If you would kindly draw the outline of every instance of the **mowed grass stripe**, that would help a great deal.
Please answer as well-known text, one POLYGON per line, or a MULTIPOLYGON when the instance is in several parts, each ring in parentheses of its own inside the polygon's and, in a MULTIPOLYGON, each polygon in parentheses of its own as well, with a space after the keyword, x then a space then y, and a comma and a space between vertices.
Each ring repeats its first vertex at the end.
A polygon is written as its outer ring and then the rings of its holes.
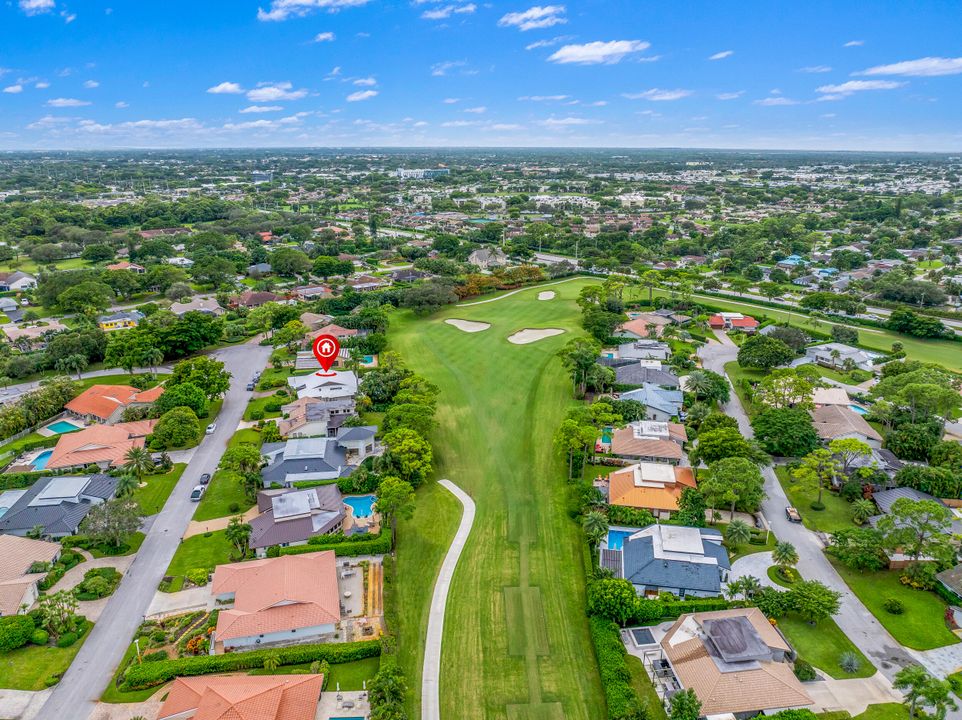
MULTIPOLYGON (((584 579, 578 526, 566 513, 564 471, 551 446, 552 435, 571 403, 570 383, 555 353, 571 338, 581 334, 579 310, 573 301, 588 279, 553 287, 559 296, 551 302, 537 300, 538 287, 496 302, 465 308, 450 308, 424 321, 399 312, 392 323, 391 342, 413 368, 440 386, 439 423, 435 436, 437 476, 451 478, 473 496, 478 510, 472 534, 454 578, 445 626, 441 684, 443 718, 508 718, 508 706, 525 706, 530 698, 525 658, 509 656, 507 614, 503 588, 527 585, 540 590, 549 654, 539 657, 535 666, 543 700, 558 700, 558 716, 548 702, 531 711, 574 720, 602 718, 604 703, 584 614, 584 579), (565 334, 523 346, 510 345, 505 338, 524 327, 555 327, 567 329, 565 334), (492 323, 485 332, 468 334, 442 322, 449 317, 492 323), (520 582, 519 540, 528 537, 528 583, 520 582), (511 521, 509 540, 509 507, 519 514, 511 521)), ((401 641, 416 634, 404 627, 401 641)))

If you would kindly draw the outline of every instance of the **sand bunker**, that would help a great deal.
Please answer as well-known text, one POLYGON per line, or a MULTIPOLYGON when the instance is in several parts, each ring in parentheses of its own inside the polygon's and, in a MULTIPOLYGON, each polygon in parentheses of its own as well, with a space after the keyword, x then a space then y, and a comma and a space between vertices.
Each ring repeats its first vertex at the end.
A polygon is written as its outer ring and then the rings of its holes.
POLYGON ((536 329, 526 328, 508 337, 509 342, 520 345, 532 343, 543 339, 561 334, 565 332, 563 329, 551 328, 546 328, 536 329))
POLYGON ((550 300, 555 298, 556 293, 553 291, 543 291, 538 293, 538 300, 550 300))
POLYGON ((444 322, 465 332, 472 333, 480 332, 486 330, 490 327, 490 323, 470 321, 458 319, 448 319, 444 322))

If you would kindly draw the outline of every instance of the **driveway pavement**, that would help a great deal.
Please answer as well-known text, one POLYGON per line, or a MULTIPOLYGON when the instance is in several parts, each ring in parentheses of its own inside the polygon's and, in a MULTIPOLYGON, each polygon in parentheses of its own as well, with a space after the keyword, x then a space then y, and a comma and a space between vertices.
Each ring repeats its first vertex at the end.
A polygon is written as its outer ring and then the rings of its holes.
POLYGON ((88 720, 100 695, 110 680, 134 632, 143 619, 197 505, 189 501, 189 493, 203 472, 213 473, 246 407, 250 394, 245 389, 252 369, 264 367, 271 352, 271 347, 262 347, 254 342, 218 350, 211 356, 223 361, 233 377, 222 407, 215 433, 205 436, 163 509, 154 519, 143 544, 117 590, 111 597, 103 614, 67 672, 43 708, 43 717, 61 720, 88 720))
POLYGON ((752 576, 758 579, 762 586, 771 587, 777 589, 783 589, 768 577, 767 570, 773 565, 771 552, 749 554, 738 559, 732 564, 729 576, 729 582, 747 576, 752 576))

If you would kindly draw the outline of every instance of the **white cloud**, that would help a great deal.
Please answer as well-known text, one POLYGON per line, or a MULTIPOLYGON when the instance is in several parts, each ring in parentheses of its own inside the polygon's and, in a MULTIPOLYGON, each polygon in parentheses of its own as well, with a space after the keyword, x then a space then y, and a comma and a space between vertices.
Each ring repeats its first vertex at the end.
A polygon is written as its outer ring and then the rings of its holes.
POLYGON ((462 67, 466 65, 466 61, 443 61, 445 62, 436 63, 431 66, 431 75, 439 77, 444 76, 451 70, 462 67))
POLYGON ((559 101, 568 99, 569 95, 534 95, 530 96, 524 96, 518 97, 518 101, 531 101, 535 102, 552 101, 559 101))
POLYGON ((370 0, 272 0, 268 11, 258 7, 257 19, 261 21, 283 21, 291 17, 302 17, 316 10, 325 10, 329 12, 335 12, 344 8, 364 6, 370 0))
POLYGON ((313 42, 317 43, 324 42, 333 42, 335 39, 335 33, 328 31, 316 34, 313 39, 313 42))
POLYGON ((455 104, 459 102, 461 100, 458 98, 445 98, 442 102, 445 104, 455 104))
POLYGON ((251 90, 246 93, 247 98, 252 102, 275 102, 281 100, 296 100, 301 99, 307 95, 307 90, 301 89, 293 91, 291 82, 281 82, 275 83, 263 82, 258 84, 257 87, 251 90))
POLYGON ((475 120, 471 121, 465 120, 456 120, 452 121, 448 121, 441 123, 441 127, 474 127, 482 124, 482 122, 475 120))
POLYGON ((616 64, 629 54, 640 52, 650 47, 650 43, 636 40, 618 40, 614 41, 598 41, 581 44, 572 44, 563 46, 549 57, 548 61, 562 64, 616 64))
POLYGON ((358 91, 347 96, 346 100, 349 102, 355 102, 367 100, 376 97, 379 93, 375 90, 367 90, 363 91, 358 91))
POLYGON ((844 43, 843 47, 856 47, 864 45, 864 40, 852 40, 844 43))
POLYGON ((375 78, 370 76, 365 78, 359 78, 354 80, 353 83, 356 86, 374 86, 378 83, 375 78))
POLYGON ((63 18, 65 23, 68 24, 72 23, 77 17, 76 13, 71 13, 65 10, 60 12, 60 16, 63 18))
POLYGON ((251 105, 238 111, 242 114, 276 112, 284 109, 282 106, 274 105, 269 106, 255 105, 251 105))
POLYGON ((466 113, 481 114, 486 113, 487 109, 486 106, 476 106, 478 107, 467 108, 462 111, 466 113))
POLYGON ((732 100, 736 99, 740 97, 744 94, 744 91, 737 91, 735 92, 731 92, 719 93, 715 95, 716 99, 724 101, 732 100))
POLYGON ((94 80, 88 80, 83 83, 83 87, 87 89, 94 89, 99 87, 100 83, 94 80))
POLYGON ((34 85, 35 89, 46 89, 50 87, 50 83, 46 81, 39 81, 34 85))
POLYGON ((709 60, 714 61, 721 60, 729 57, 733 55, 735 51, 729 50, 718 52, 708 57, 709 60))
POLYGON ((22 84, 17 83, 6 87, 3 90, 4 93, 11 94, 18 94, 22 92, 23 88, 22 84))
POLYGON ((225 81, 218 84, 207 89, 206 93, 215 94, 240 94, 245 92, 239 83, 225 81))
POLYGON ((19 7, 26 15, 33 15, 51 12, 55 7, 55 0, 19 0, 19 7))
POLYGON ((522 31, 546 28, 567 23, 565 16, 565 5, 549 5, 547 6, 534 6, 522 12, 512 12, 505 15, 497 22, 499 27, 516 27, 522 31))
POLYGON ((495 123, 490 125, 488 129, 498 131, 509 131, 520 130, 524 127, 518 124, 504 123, 495 123))
POLYGON ((540 124, 550 127, 556 127, 579 126, 599 124, 602 121, 578 117, 564 117, 562 118, 549 118, 540 122, 540 124))
POLYGON ((891 75, 929 77, 962 74, 962 57, 951 58, 941 57, 926 57, 915 60, 906 61, 890 64, 875 66, 853 74, 858 75, 891 75))
POLYGON ((829 66, 825 65, 817 65, 813 66, 808 66, 799 68, 798 72, 807 73, 826 73, 831 71, 833 69, 829 66))
POLYGON ((798 101, 782 96, 774 96, 755 101, 755 104, 762 106, 787 106, 800 104, 798 101))
POLYGON ((120 109, 124 109, 129 107, 128 103, 124 101, 119 101, 115 103, 115 108, 120 109))
POLYGON ((475 12, 478 7, 473 3, 461 5, 447 5, 438 7, 424 11, 421 15, 421 19, 432 20, 442 20, 450 17, 454 14, 471 14, 475 12))
POLYGON ((536 41, 525 46, 525 50, 532 50, 545 47, 550 47, 571 39, 574 36, 564 35, 548 39, 536 41))
POLYGON ((645 99, 651 101, 672 101, 682 99, 691 95, 693 91, 682 89, 665 90, 665 89, 654 88, 640 93, 622 93, 623 97, 634 100, 639 99, 645 99))
POLYGON ((856 92, 872 90, 889 90, 898 88, 903 86, 907 83, 884 80, 854 80, 839 84, 824 85, 816 88, 817 92, 829 95, 845 96, 856 92))
POLYGON ((72 98, 55 98, 47 101, 46 105, 52 107, 78 107, 90 105, 90 102, 72 98))

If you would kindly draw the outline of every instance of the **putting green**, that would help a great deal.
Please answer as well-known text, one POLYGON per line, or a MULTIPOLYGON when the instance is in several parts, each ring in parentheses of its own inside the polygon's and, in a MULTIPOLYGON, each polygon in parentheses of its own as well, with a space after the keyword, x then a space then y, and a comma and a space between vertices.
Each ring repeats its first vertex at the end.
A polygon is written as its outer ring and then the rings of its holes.
MULTIPOLYGON (((538 718, 589 720, 604 717, 604 701, 584 612, 584 575, 580 529, 567 513, 564 464, 552 449, 552 437, 571 402, 571 383, 556 353, 567 341, 582 334, 579 310, 574 301, 580 289, 594 280, 578 279, 550 287, 558 294, 553 302, 538 301, 539 286, 491 302, 467 307, 451 307, 425 320, 402 311, 393 317, 389 340, 411 367, 441 387, 437 429, 434 434, 436 476, 449 478, 470 494, 478 505, 474 526, 453 581, 447 607, 441 665, 442 720, 538 718), (506 338, 524 328, 563 328, 567 332, 526 345, 513 345, 506 338), (492 324, 486 333, 464 333, 444 322, 451 317, 492 324)), ((424 623, 422 611, 401 607, 400 644, 423 647, 424 623)), ((399 585, 432 583, 421 566, 398 564, 399 585)), ((421 670, 405 664, 416 695, 421 670)), ((430 532, 428 528, 407 525, 406 533, 430 532)))

